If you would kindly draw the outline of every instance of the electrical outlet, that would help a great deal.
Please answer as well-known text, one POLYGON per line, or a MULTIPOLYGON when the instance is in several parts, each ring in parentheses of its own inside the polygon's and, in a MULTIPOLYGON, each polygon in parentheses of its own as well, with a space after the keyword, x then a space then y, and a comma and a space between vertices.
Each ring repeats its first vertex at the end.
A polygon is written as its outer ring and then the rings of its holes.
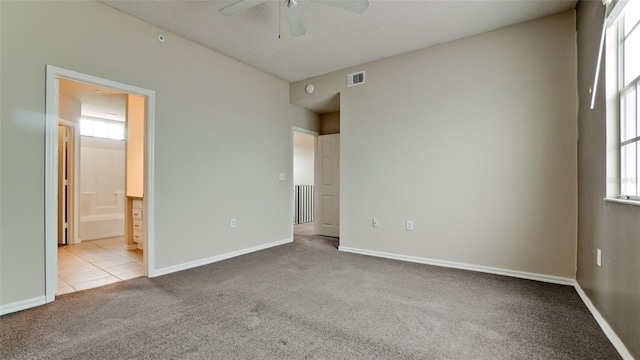
POLYGON ((414 227, 413 226, 413 221, 407 220, 406 223, 406 230, 409 231, 413 231, 414 227))
POLYGON ((232 218, 230 222, 230 226, 233 228, 237 227, 236 226, 236 219, 234 218, 232 218))
POLYGON ((597 249, 596 260, 596 262, 597 266, 601 267, 602 265, 602 253, 601 249, 597 249))
POLYGON ((375 228, 379 227, 379 218, 373 218, 372 225, 375 228))

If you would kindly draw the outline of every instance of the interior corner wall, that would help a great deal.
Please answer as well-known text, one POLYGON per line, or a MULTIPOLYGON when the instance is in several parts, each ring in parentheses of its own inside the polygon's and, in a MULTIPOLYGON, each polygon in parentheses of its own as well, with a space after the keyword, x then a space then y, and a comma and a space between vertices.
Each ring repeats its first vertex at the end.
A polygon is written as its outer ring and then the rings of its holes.
POLYGON ((340 132, 340 111, 334 112, 321 115, 321 135, 339 134, 340 132))
POLYGON ((58 114, 59 118, 75 123, 79 123, 81 116, 81 104, 79 101, 72 98, 60 92, 59 95, 59 109, 58 114))
MULTIPOLYGON (((613 329, 634 357, 640 360, 640 207, 604 201, 607 186, 606 161, 606 94, 604 72, 601 71, 597 88, 595 108, 590 110, 591 95, 589 90, 593 85, 593 78, 599 47, 602 21, 605 9, 599 1, 580 1, 577 6, 578 54, 579 128, 578 158, 579 194, 578 249, 577 256, 577 281, 600 313, 613 329), (602 267, 596 265, 596 249, 602 250, 602 267)), ((602 70, 607 66, 603 56, 602 70)))
POLYGON ((573 279, 576 271, 577 185, 577 96, 575 11, 555 15, 331 73, 291 84, 290 97, 292 103, 305 100, 304 85, 314 84, 317 96, 341 92, 341 165, 340 246, 354 249, 517 271, 573 279), (346 73, 366 70, 366 84, 346 88, 346 73), (414 221, 414 231, 405 231, 406 220, 414 221), (380 227, 373 228, 370 221, 379 217, 380 227))
POLYGON ((144 198, 144 139, 145 99, 140 96, 128 94, 126 104, 126 114, 127 112, 126 127, 127 138, 126 145, 126 184, 125 189, 127 197, 133 197, 144 198))
POLYGON ((97 2, 61 2, 1 1, 0 72, 4 91, 0 97, 1 161, 0 298, 0 308, 45 297, 44 241, 45 81, 47 64, 155 91, 156 95, 155 138, 155 256, 156 270, 198 261, 291 238, 292 162, 291 126, 319 131, 319 116, 289 103, 289 84, 279 79, 143 22, 97 2), (237 228, 229 228, 230 217, 237 218, 237 228), (156 40, 159 33, 165 34, 166 42, 156 40), (286 182, 278 179, 281 172, 287 173, 286 182))

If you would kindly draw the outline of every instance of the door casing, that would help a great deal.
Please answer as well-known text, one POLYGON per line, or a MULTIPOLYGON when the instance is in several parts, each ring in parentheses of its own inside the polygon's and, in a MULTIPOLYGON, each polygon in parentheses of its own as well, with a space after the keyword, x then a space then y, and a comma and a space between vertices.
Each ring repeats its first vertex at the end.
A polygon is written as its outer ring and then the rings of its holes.
POLYGON ((154 166, 155 98, 155 91, 141 88, 49 65, 47 65, 46 70, 45 164, 45 290, 46 302, 54 301, 57 287, 57 271, 58 261, 57 256, 58 198, 58 170, 57 161, 58 141, 59 79, 66 79, 95 85, 141 96, 146 98, 145 138, 144 173, 144 185, 145 191, 144 202, 145 220, 144 261, 145 275, 149 277, 155 276, 154 207, 154 166))
MULTIPOLYGON (((293 159, 294 139, 294 133, 297 132, 309 135, 314 136, 314 188, 317 182, 317 176, 315 175, 317 172, 317 140, 319 133, 314 131, 294 126, 292 126, 291 139, 291 162, 292 166, 291 177, 291 195, 292 197, 290 201, 291 205, 291 219, 293 219, 295 210, 294 197, 293 191, 294 191, 293 175, 294 157, 293 159)), ((314 213, 317 213, 318 208, 317 205, 318 201, 317 192, 314 196, 314 213)), ((293 240, 293 226, 292 224, 291 237, 293 240)))

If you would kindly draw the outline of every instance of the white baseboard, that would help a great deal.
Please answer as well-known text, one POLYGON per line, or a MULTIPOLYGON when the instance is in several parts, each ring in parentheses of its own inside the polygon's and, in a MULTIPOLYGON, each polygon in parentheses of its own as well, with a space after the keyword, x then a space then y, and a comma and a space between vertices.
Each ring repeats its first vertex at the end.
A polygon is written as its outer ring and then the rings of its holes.
POLYGON ((339 251, 384 258, 443 267, 453 268, 473 271, 501 275, 556 284, 569 285, 573 286, 575 283, 575 279, 562 277, 527 272, 498 268, 462 263, 440 260, 411 256, 383 252, 347 247, 343 246, 339 246, 339 251))
POLYGON ((631 354, 622 341, 608 323, 602 316, 599 312, 595 307, 590 299, 586 294, 577 281, 574 284, 575 289, 605 334, 614 346, 622 358, 626 360, 635 360, 631 354))
POLYGON ((125 235, 124 232, 111 232, 109 233, 100 233, 87 236, 80 238, 80 242, 93 240, 110 238, 115 237, 122 237, 125 235))
POLYGON ((207 258, 176 265, 154 270, 147 277, 154 277, 164 275, 205 265, 225 260, 246 254, 285 244, 293 242, 292 237, 287 239, 281 240, 265 244, 252 247, 231 252, 207 258))
MULTIPOLYGON (((607 337, 611 342, 624 360, 634 360, 634 358, 619 337, 599 312, 576 280, 567 278, 519 271, 446 261, 403 255, 339 246, 339 251, 384 258, 430 265, 460 269, 494 274, 558 284, 574 286, 576 291, 595 319, 607 337)), ((292 238, 286 239, 231 252, 208 258, 155 270, 149 277, 159 276, 217 262, 250 253, 292 242, 292 238)), ((0 306, 0 316, 38 306, 46 304, 46 296, 41 296, 0 306)))
POLYGON ((403 255, 340 246, 339 251, 384 258, 431 265, 475 271, 494 274, 558 284, 574 286, 577 292, 605 334, 614 346, 624 360, 635 360, 621 340, 595 307, 591 301, 575 279, 519 271, 475 265, 432 259, 403 255))
POLYGON ((46 297, 44 296, 37 297, 20 301, 3 305, 0 305, 0 316, 3 315, 19 311, 38 306, 46 304, 46 297))

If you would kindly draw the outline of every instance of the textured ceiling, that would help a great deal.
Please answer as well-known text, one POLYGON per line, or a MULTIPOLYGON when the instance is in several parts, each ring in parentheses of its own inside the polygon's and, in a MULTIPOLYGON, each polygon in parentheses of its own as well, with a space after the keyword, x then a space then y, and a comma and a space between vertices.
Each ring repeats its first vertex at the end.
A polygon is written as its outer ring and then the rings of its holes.
POLYGON ((282 37, 278 38, 280 1, 272 0, 232 16, 219 15, 218 9, 238 1, 182 1, 99 0, 103 3, 168 31, 186 38, 287 81, 292 82, 352 66, 484 32, 574 8, 576 0, 502 0, 498 1, 478 0, 447 0, 443 1, 423 0, 406 1, 394 0, 371 0, 368 10, 362 16, 308 0, 298 0, 307 33, 299 37, 292 37, 289 32, 286 14, 283 8, 280 22, 282 37))

